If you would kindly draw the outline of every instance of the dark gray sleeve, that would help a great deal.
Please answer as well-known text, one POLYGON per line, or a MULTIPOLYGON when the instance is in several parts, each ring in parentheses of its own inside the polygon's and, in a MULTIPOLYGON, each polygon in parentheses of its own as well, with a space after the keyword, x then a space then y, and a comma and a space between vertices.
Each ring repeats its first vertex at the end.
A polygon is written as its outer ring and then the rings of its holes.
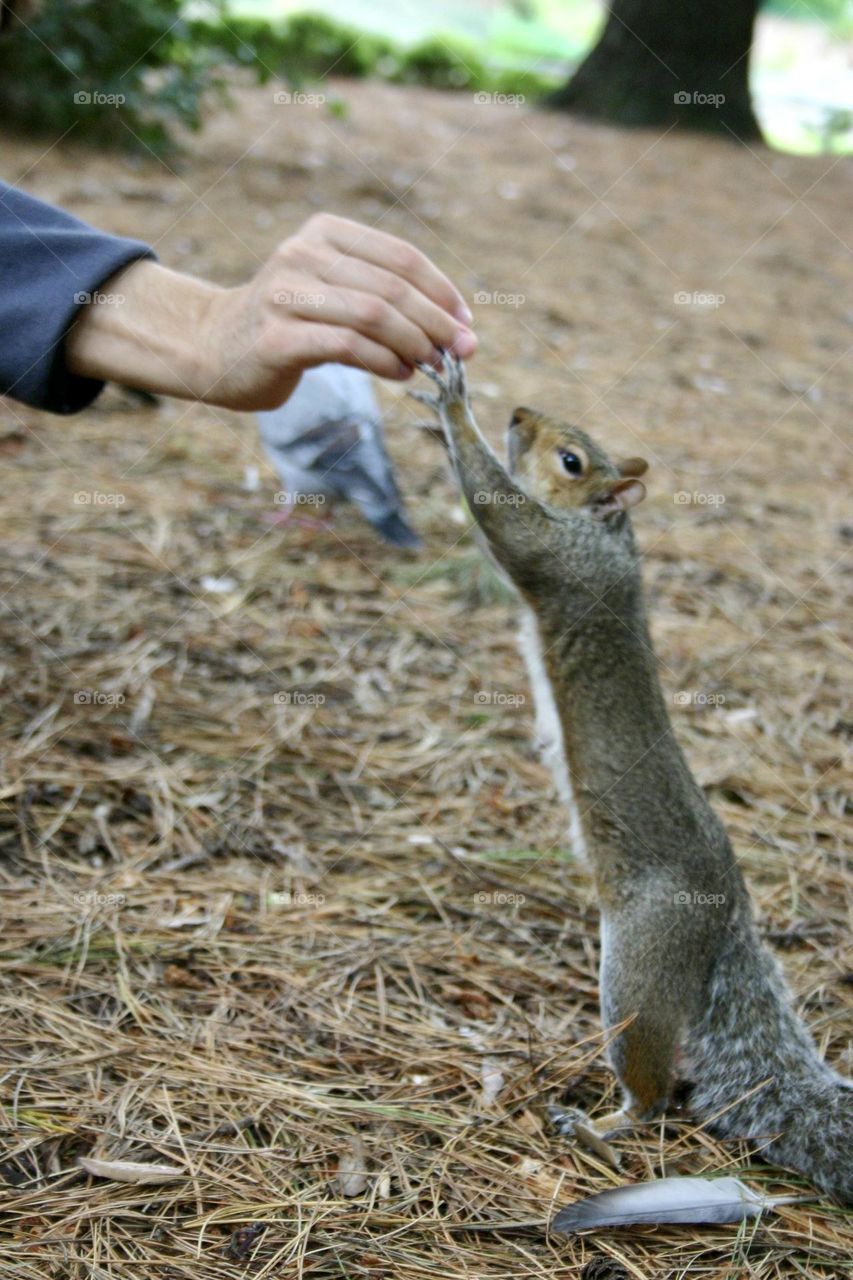
POLYGON ((109 235, 93 228, 69 214, 0 181, 0 392, 32 406, 60 413, 73 413, 87 406, 101 390, 104 383, 68 373, 64 359, 64 339, 79 310, 110 276, 135 260, 155 255, 145 243, 109 235))

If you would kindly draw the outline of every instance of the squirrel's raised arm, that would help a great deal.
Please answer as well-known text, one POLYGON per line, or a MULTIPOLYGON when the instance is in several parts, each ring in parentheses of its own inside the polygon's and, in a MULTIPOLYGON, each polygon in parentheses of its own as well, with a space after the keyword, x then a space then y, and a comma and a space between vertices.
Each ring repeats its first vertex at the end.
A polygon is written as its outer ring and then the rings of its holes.
POLYGON ((437 385, 436 395, 412 390, 410 396, 432 408, 442 424, 446 445, 461 488, 472 514, 486 536, 493 555, 512 577, 514 570, 529 569, 531 561, 543 556, 552 559, 556 517, 546 507, 514 481, 483 437, 471 412, 462 361, 445 353, 443 373, 423 364, 418 366, 437 385))

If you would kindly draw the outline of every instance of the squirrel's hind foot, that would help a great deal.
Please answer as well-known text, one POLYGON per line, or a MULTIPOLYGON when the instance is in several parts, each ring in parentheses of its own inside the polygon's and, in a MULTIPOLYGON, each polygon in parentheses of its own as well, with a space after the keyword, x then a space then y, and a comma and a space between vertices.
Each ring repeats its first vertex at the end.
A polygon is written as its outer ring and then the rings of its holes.
POLYGON ((550 1120, 558 1134, 579 1142, 612 1167, 617 1169, 621 1167, 619 1155, 600 1135, 595 1122, 591 1121, 583 1111, 577 1108, 565 1108, 550 1104, 546 1109, 550 1120))
POLYGON ((632 1129, 637 1123, 636 1118, 624 1107, 601 1116, 588 1120, 589 1127, 600 1137, 607 1137, 619 1135, 632 1129))

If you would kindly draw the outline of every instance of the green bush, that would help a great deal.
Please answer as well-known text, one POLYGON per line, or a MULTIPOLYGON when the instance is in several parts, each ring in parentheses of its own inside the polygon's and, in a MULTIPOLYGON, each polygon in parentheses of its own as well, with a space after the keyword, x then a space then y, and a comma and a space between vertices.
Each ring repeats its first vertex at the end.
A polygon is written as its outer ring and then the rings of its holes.
POLYGON ((841 22, 850 16, 850 0, 766 0, 764 7, 767 11, 778 13, 786 17, 799 18, 811 21, 817 20, 829 23, 841 22))
POLYGON ((401 55, 399 69, 392 77, 399 82, 422 84, 441 89, 479 89, 487 86, 488 79, 485 68, 473 46, 452 36, 428 38, 401 55))
POLYGON ((224 92, 228 67, 247 67, 262 84, 275 76, 298 88, 309 78, 374 75, 394 82, 422 84, 441 89, 483 90, 524 94, 530 101, 552 86, 532 72, 507 70, 488 72, 472 45, 453 37, 435 37, 404 51, 386 39, 312 13, 297 14, 282 23, 228 13, 224 0, 211 0, 209 16, 184 18, 185 0, 111 0, 45 0, 29 31, 22 26, 0 40, 0 113, 14 127, 60 135, 72 126, 73 137, 101 143, 162 151, 173 144, 176 127, 199 128, 204 102, 211 93, 224 92))
POLYGON ((283 73, 291 77, 299 75, 332 75, 363 77, 373 73, 380 59, 393 55, 394 45, 382 37, 359 32, 358 30, 317 14, 305 13, 293 16, 286 25, 283 73))
POLYGON ((361 77, 373 74, 380 60, 394 54, 394 45, 383 37, 360 33, 356 29, 316 14, 298 14, 283 23, 225 13, 219 20, 196 20, 191 23, 193 39, 202 47, 214 52, 223 62, 252 67, 262 84, 275 75, 298 87, 310 77, 321 78, 328 74, 361 77))
POLYGON ((490 79, 489 89, 500 94, 522 94, 530 103, 553 91, 559 81, 542 75, 536 71, 517 68, 507 68, 494 74, 490 79))
POLYGON ((266 83, 271 77, 279 75, 285 54, 286 42, 285 26, 260 18, 224 14, 220 20, 196 19, 189 23, 190 37, 196 47, 206 50, 210 56, 222 63, 251 68, 261 83, 266 83))
POLYGON ((5 122, 28 131, 45 131, 58 135, 72 128, 72 136, 100 142, 162 150, 168 143, 177 124, 194 130, 200 126, 202 102, 207 94, 220 86, 220 78, 212 52, 190 40, 190 27, 182 16, 183 0, 110 0, 46 0, 26 27, 16 26, 0 39, 0 112, 5 122))

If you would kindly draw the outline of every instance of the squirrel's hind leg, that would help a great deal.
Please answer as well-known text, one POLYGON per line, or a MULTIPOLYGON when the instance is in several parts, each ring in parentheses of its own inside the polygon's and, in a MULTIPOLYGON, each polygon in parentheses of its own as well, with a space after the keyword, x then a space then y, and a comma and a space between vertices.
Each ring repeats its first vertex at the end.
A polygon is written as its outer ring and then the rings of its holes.
POLYGON ((624 1091, 624 1101, 620 1112, 637 1120, 650 1120, 666 1111, 672 1088, 674 1063, 678 1038, 675 1027, 659 1016, 658 1010, 651 1011, 640 1009, 631 1023, 615 1038, 610 1047, 611 1062, 624 1091))
POLYGON ((635 931, 623 925, 617 928, 604 927, 601 968, 601 1002, 604 1025, 607 1030, 626 1024, 616 1034, 609 1047, 610 1062, 623 1089, 623 1104, 620 1112, 600 1118, 596 1125, 597 1132, 605 1132, 604 1124, 624 1128, 626 1124, 650 1120, 664 1112, 671 1097, 676 1056, 681 1038, 683 1022, 676 996, 668 998, 649 977, 657 972, 647 941, 634 945, 635 931))

